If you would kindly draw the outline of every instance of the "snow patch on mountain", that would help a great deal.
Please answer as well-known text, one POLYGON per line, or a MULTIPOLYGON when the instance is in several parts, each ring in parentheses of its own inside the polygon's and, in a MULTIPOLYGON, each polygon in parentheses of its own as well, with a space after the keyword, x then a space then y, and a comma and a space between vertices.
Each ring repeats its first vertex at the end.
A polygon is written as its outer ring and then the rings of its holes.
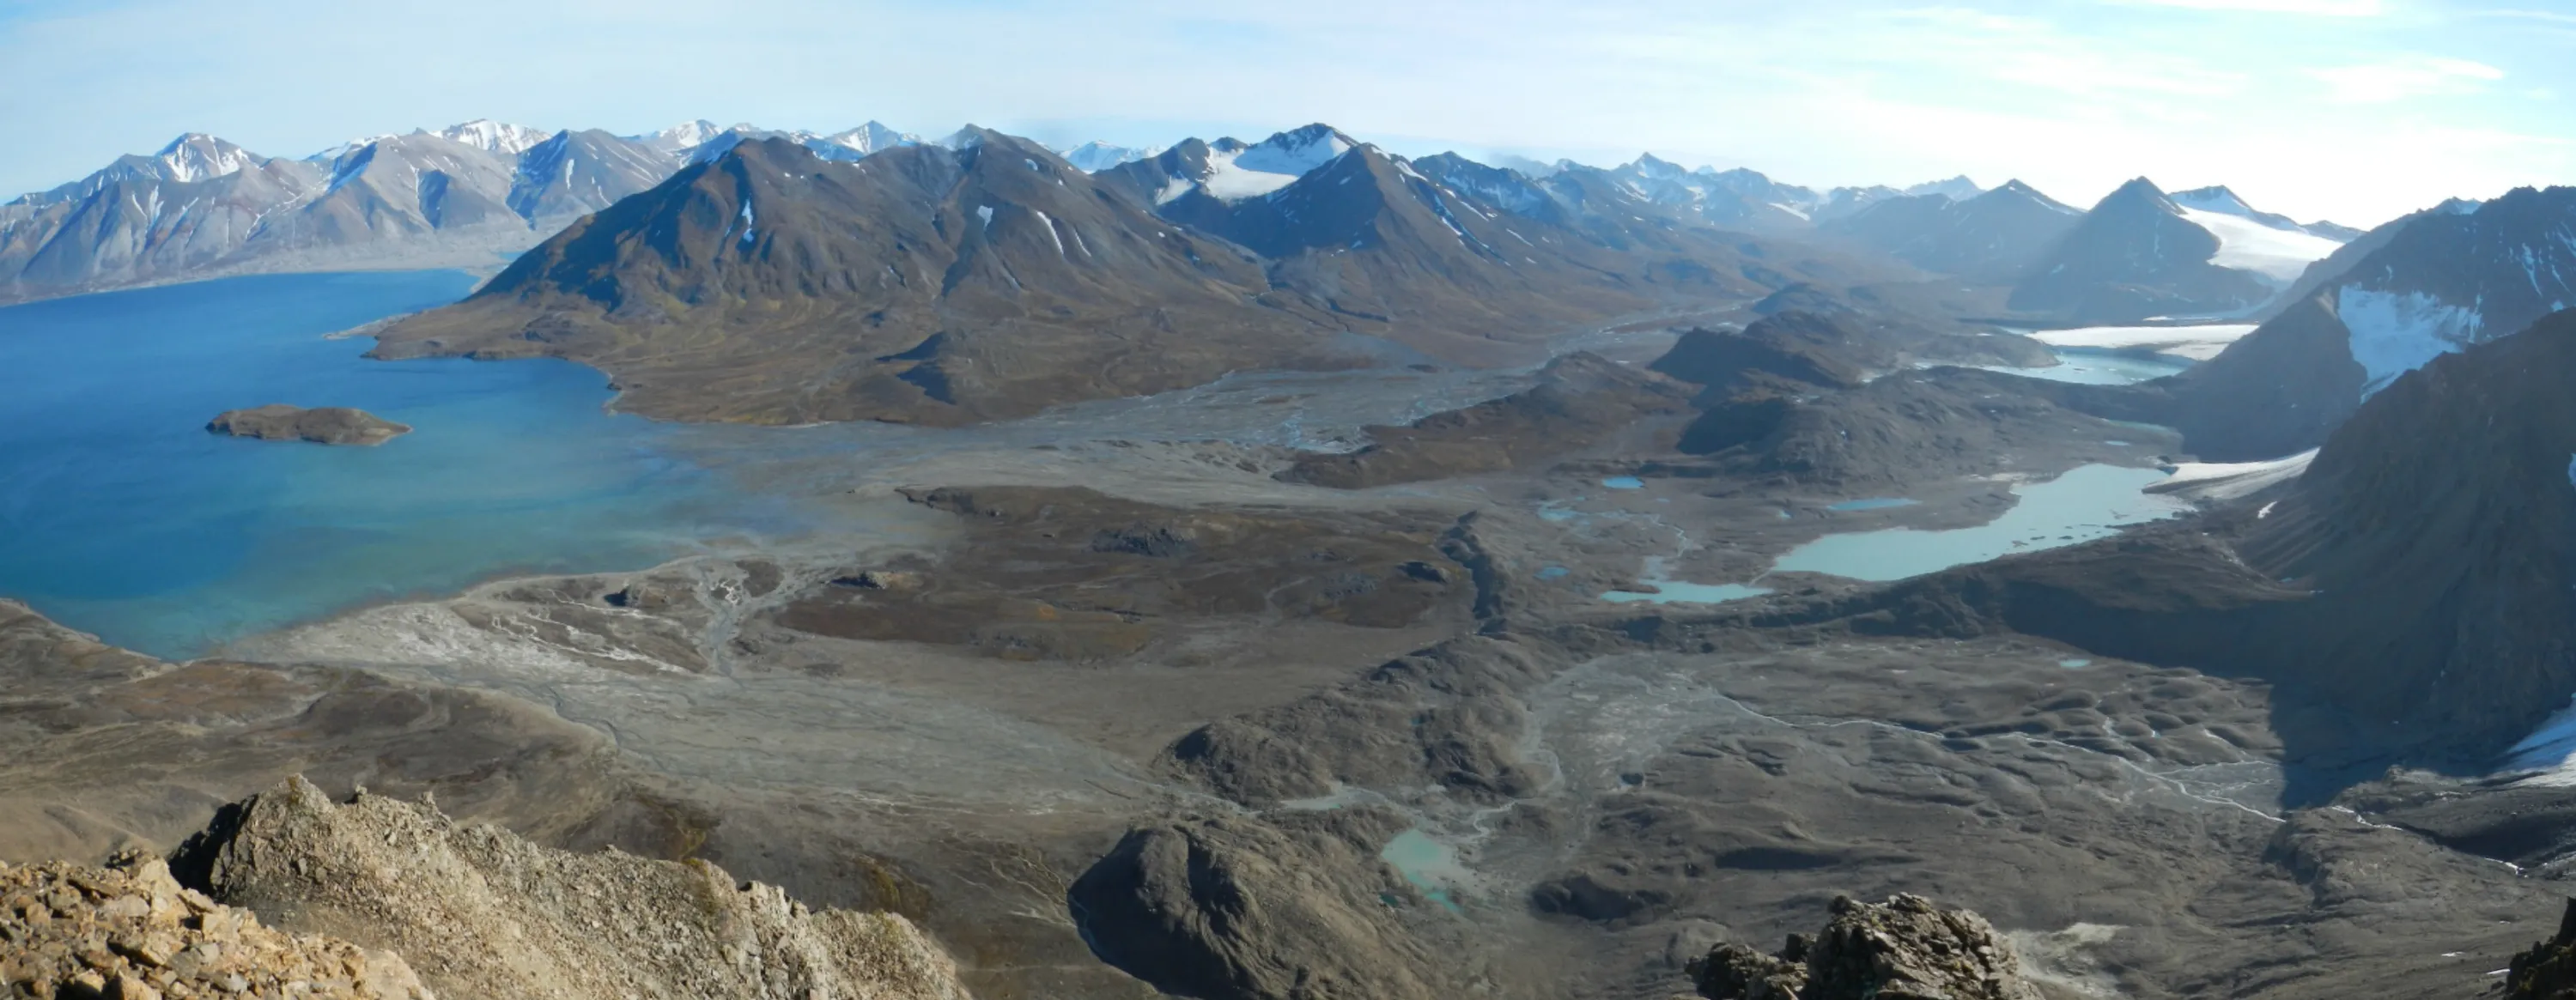
POLYGON ((2483 327, 2483 316, 2474 309, 2460 307, 2423 293, 2398 293, 2345 286, 2338 293, 2339 316, 2350 332, 2349 347, 2352 358, 2366 369, 2362 397, 2369 398, 2407 372, 2423 366, 2443 354, 2460 351, 2473 342, 2483 327))
POLYGON ((923 139, 915 134, 899 132, 878 122, 871 120, 857 127, 826 136, 815 137, 816 141, 807 143, 810 149, 820 145, 849 150, 864 156, 896 147, 922 145, 923 139))
POLYGON ((1210 174, 1202 183, 1209 195, 1229 201, 1262 196, 1279 190, 1355 148, 1356 144, 1335 130, 1314 125, 1294 132, 1282 133, 1239 151, 1225 151, 1212 147, 1209 158, 1210 174))
POLYGON ((2223 267, 2251 271, 2284 285, 2297 280, 2311 263, 2325 258, 2343 246, 2337 241, 2299 231, 2278 229, 2234 213, 2176 203, 2185 219, 2215 235, 2222 246, 2210 263, 2223 267))
POLYGON ((156 154, 165 179, 173 182, 192 183, 239 172, 257 164, 257 158, 245 150, 226 141, 200 133, 188 133, 171 142, 156 154))
POLYGON ((675 154, 701 146, 725 132, 724 128, 710 121, 700 119, 644 135, 624 137, 666 153, 675 154))
POLYGON ((1159 155, 1163 151, 1161 147, 1136 148, 1112 145, 1101 141, 1093 141, 1057 151, 1072 165, 1088 174, 1159 155))
POLYGON ((436 134, 446 139, 504 156, 515 156, 549 139, 552 133, 545 130, 484 119, 478 119, 441 130, 436 134))

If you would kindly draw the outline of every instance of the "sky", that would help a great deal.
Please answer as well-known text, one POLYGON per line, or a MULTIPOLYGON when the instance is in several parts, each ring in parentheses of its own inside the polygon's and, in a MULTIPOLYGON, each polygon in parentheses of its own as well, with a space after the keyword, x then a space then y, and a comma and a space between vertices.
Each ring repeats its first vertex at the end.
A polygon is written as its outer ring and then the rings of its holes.
POLYGON ((1248 139, 1319 120, 1398 153, 1512 154, 1611 165, 1648 151, 1685 165, 1743 166, 1807 186, 1914 183, 1963 173, 1988 186, 2016 177, 2079 206, 2140 175, 2173 190, 2224 183, 2264 210, 2367 226, 2454 196, 2487 198, 2513 187, 2576 181, 2576 3, 2569 0, 1602 0, 1266 0, 1085 0, 438 0, 0 0, 0 193, 50 188, 188 131, 215 133, 264 154, 301 156, 353 138, 481 118, 637 134, 695 118, 830 131, 871 119, 934 137, 971 122, 1063 145, 1094 139, 1141 146, 1228 133, 1248 139))

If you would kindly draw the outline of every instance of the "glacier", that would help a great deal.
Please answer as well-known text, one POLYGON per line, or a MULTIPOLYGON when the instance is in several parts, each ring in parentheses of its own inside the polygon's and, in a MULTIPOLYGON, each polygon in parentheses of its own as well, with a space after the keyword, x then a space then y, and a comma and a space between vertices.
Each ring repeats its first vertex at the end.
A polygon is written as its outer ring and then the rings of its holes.
POLYGON ((2209 262, 2218 266, 2255 272, 2283 286, 2296 281, 2311 263, 2326 258, 2342 247, 2342 243, 2308 233, 2278 229, 2234 214, 2197 208, 2181 207, 2184 219, 2216 235, 2221 245, 2217 255, 2209 262))

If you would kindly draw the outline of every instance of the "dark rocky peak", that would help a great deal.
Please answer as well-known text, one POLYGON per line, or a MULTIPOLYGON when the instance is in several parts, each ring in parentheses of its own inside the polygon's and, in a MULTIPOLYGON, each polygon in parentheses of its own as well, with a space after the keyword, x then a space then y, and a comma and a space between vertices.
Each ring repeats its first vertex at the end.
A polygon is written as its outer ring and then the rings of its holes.
POLYGON ((1683 177, 1691 173, 1688 169, 1657 157, 1650 153, 1643 153, 1623 169, 1642 177, 1661 180, 1683 177))
POLYGON ((2018 179, 2012 179, 1993 189, 1965 200, 1967 203, 1994 204, 2017 202, 2034 202, 2068 215, 2083 215, 2082 210, 2058 201, 2018 179))
POLYGON ((2096 213, 2117 213, 2150 212, 2179 216, 2180 208, 2169 195, 2148 178, 2138 177, 2125 183, 2096 204, 2092 211, 2096 213))
POLYGON ((2043 994, 2026 978, 2010 942, 1979 914, 1964 910, 1944 911, 1923 897, 1900 894, 1881 904, 1867 904, 1842 896, 1832 902, 1830 920, 1816 936, 1792 934, 1780 952, 1766 953, 1742 944, 1722 944, 1689 966, 1701 996, 1716 1000, 2041 1000, 2043 994))

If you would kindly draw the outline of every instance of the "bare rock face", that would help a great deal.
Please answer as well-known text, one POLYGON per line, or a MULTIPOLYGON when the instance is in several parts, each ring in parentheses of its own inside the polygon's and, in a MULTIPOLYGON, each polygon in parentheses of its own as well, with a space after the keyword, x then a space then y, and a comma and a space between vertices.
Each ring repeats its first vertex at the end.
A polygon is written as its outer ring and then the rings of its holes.
POLYGON ((1769 956, 1741 944, 1722 944, 1692 967, 1701 994, 1717 1000, 2039 1000, 2041 993, 2022 977, 2018 957, 1983 917, 1965 910, 1943 911, 1922 897, 1902 893, 1877 906, 1839 897, 1833 905, 1833 918, 1815 939, 1793 934, 1782 952, 1769 956))
POLYGON ((59 863, 14 867, 0 865, 0 997, 116 998, 120 1000, 224 996, 266 997, 303 996, 429 1000, 433 996, 401 958, 326 937, 291 934, 263 926, 252 912, 221 905, 176 881, 162 859, 126 853, 102 868, 59 863))
POLYGON ((206 426, 210 432, 263 440, 294 440, 333 445, 376 446, 413 430, 410 426, 389 421, 357 409, 334 407, 307 409, 281 404, 272 404, 254 408, 229 411, 218 415, 206 426))
POLYGON ((456 824, 432 807, 362 794, 340 805, 299 777, 227 810, 209 831, 181 849, 175 861, 183 876, 204 881, 215 898, 265 913, 282 926, 333 934, 399 953, 434 987, 448 996, 607 1000, 637 996, 763 998, 924 998, 963 1000, 953 959, 906 920, 894 914, 810 910, 773 886, 737 882, 713 864, 649 860, 612 851, 587 856, 538 847, 494 826, 456 824))

